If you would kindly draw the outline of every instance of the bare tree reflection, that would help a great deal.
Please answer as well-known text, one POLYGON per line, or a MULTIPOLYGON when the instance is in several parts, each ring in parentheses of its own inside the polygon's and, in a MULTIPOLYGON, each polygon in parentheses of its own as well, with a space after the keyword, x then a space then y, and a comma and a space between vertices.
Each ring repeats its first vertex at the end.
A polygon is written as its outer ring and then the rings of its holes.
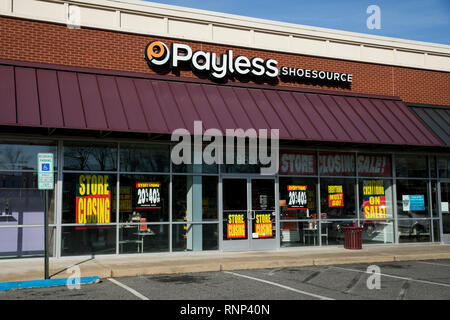
POLYGON ((25 154, 23 150, 19 147, 12 145, 7 145, 0 149, 0 165, 3 169, 8 170, 32 169, 34 168, 30 164, 32 158, 31 154, 25 154))
POLYGON ((83 170, 90 171, 99 170, 103 171, 116 169, 116 148, 105 148, 89 146, 72 146, 66 147, 65 158, 65 165, 66 169, 83 170))

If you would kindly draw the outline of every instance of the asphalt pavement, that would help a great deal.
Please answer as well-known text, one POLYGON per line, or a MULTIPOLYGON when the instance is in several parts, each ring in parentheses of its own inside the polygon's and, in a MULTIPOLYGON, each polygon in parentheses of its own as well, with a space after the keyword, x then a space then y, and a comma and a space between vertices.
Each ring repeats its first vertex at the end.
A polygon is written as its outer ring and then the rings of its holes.
MULTIPOLYGON (((66 286, 50 288, 20 289, 0 292, 0 300, 151 300, 180 300, 186 303, 193 302, 197 305, 202 301, 220 300, 239 301, 251 306, 253 301, 266 301, 287 300, 450 300, 450 259, 437 260, 409 261, 393 262, 296 267, 285 267, 260 269, 157 275, 146 275, 117 278, 105 278, 98 284, 81 285, 79 289, 70 289, 66 286)), ((224 306, 220 312, 225 312, 224 306)))

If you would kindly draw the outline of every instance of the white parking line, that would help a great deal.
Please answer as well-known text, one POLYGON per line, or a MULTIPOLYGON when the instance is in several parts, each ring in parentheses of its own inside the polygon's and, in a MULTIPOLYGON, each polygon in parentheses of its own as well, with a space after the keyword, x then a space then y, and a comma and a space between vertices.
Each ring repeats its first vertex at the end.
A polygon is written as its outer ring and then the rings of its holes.
POLYGON ((313 297, 323 300, 336 300, 331 298, 330 298, 299 290, 273 282, 261 279, 248 276, 228 271, 222 271, 225 273, 253 280, 261 282, 279 287, 288 290, 313 297))
MULTIPOLYGON (((404 277, 396 276, 387 274, 379 273, 380 276, 390 277, 393 278, 410 281, 428 284, 437 285, 439 286, 450 287, 450 284, 441 283, 428 281, 404 277)), ((330 268, 343 270, 355 272, 366 273, 371 275, 374 274, 370 272, 353 269, 330 266, 330 268)))
POLYGON ((417 262, 425 264, 433 265, 442 266, 450 267, 450 265, 448 264, 434 263, 422 261, 417 261, 417 262))
POLYGON ((150 299, 146 297, 135 290, 125 285, 114 279, 110 278, 108 278, 108 280, 121 287, 125 289, 134 295, 143 300, 148 300, 150 299))

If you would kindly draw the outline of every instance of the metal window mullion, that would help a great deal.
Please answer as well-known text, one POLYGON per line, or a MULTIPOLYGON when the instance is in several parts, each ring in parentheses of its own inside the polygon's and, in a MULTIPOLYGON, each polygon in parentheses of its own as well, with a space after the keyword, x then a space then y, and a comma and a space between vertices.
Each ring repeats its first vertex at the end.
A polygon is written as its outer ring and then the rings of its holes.
POLYGON ((354 168, 356 176, 356 182, 354 190, 355 192, 355 210, 357 217, 357 226, 360 227, 360 211, 359 202, 360 204, 359 195, 359 178, 358 173, 357 162, 358 152, 355 152, 354 158, 355 160, 355 166, 354 168))
POLYGON ((219 213, 218 211, 219 225, 219 234, 218 232, 219 240, 219 251, 223 251, 223 201, 222 182, 222 177, 223 176, 219 175, 218 180, 218 207, 219 213))
MULTIPOLYGON (((434 240, 434 227, 432 222, 433 212, 433 200, 431 182, 430 175, 429 175, 428 180, 427 187, 427 195, 429 206, 428 205, 429 219, 430 223, 431 237, 430 242, 433 242, 434 240)), ((431 157, 427 157, 428 159, 429 174, 431 174, 430 173, 429 158, 431 157)))
POLYGON ((117 155, 116 153, 117 161, 116 159, 117 165, 117 169, 116 178, 117 176, 116 183, 116 255, 120 255, 119 248, 120 234, 119 230, 120 206, 120 143, 121 142, 117 143, 117 155))
POLYGON ((172 252, 172 226, 172 215, 173 209, 172 211, 173 203, 173 194, 172 190, 173 182, 173 168, 172 161, 170 161, 169 184, 169 252, 172 252))
POLYGON ((280 232, 281 228, 279 219, 280 215, 280 209, 279 202, 280 198, 279 187, 279 178, 278 173, 275 177, 275 204, 274 209, 275 207, 275 217, 276 221, 275 225, 276 229, 276 249, 279 249, 281 245, 281 237, 280 232))
MULTIPOLYGON (((444 243, 443 238, 443 227, 442 210, 442 206, 440 205, 437 206, 438 211, 439 223, 440 241, 440 243, 444 243)), ((441 181, 438 181, 437 184, 437 200, 438 204, 441 204, 441 181)))
POLYGON ((320 179, 319 154, 319 150, 316 150, 315 153, 316 157, 315 166, 317 176, 316 177, 316 196, 317 194, 316 201, 316 206, 318 214, 319 228, 319 235, 318 244, 320 248, 322 245, 322 237, 321 232, 322 226, 320 204, 321 201, 320 196, 321 195, 320 190, 320 179))
POLYGON ((62 232, 62 203, 63 181, 63 149, 64 145, 62 140, 58 140, 57 147, 57 159, 58 163, 57 172, 57 182, 55 198, 56 198, 56 231, 55 229, 56 237, 56 258, 61 258, 62 232))
POLYGON ((392 160, 391 158, 392 164, 392 180, 393 182, 392 187, 393 185, 392 191, 393 195, 392 196, 393 205, 394 225, 394 243, 397 244, 399 243, 398 218, 397 197, 397 190, 396 186, 397 184, 395 158, 395 154, 392 154, 392 160))

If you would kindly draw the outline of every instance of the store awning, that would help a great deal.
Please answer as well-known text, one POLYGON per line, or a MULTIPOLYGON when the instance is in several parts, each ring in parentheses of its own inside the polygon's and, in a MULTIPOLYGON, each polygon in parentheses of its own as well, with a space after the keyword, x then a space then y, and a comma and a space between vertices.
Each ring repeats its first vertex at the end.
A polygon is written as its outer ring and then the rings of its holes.
POLYGON ((0 103, 2 112, 0 125, 128 132, 138 132, 171 134, 176 128, 186 128, 193 133, 193 121, 202 121, 204 130, 212 128, 220 129, 224 134, 226 129, 279 129, 280 139, 427 146, 441 146, 442 142, 435 136, 399 98, 320 90, 231 83, 219 85, 205 80, 181 79, 173 77, 46 65, 0 60, 0 103))
POLYGON ((430 129, 447 147, 450 147, 450 107, 439 106, 421 105, 409 105, 410 108, 430 129))

